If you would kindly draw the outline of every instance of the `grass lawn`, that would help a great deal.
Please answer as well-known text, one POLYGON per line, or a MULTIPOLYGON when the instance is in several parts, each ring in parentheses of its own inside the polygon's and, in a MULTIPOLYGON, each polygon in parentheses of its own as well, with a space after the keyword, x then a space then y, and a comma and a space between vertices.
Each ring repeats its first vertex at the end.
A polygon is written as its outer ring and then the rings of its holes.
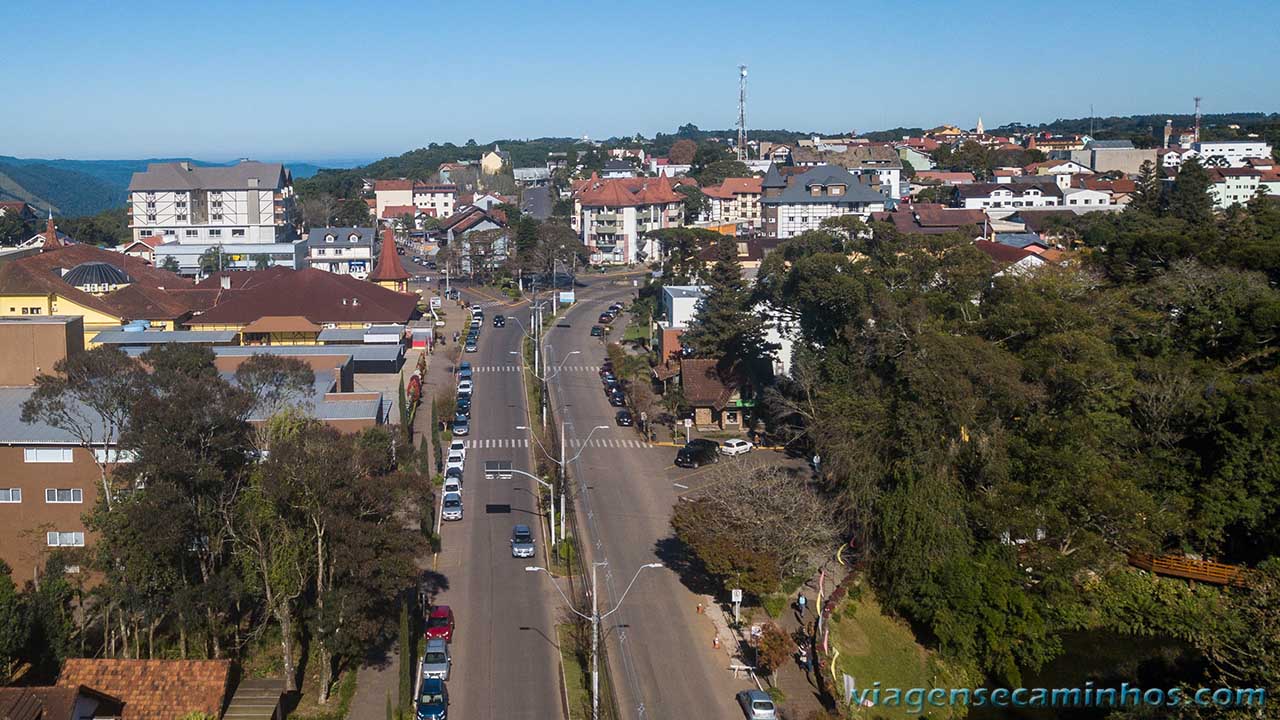
MULTIPOLYGON (((878 680, 883 688, 948 687, 946 679, 935 675, 937 660, 930 657, 930 652, 917 643, 912 633, 905 623, 885 615, 869 592, 865 591, 860 599, 845 602, 832 617, 831 636, 833 648, 840 650, 837 662, 838 671, 854 677, 858 689, 870 688, 878 680)), ((922 716, 910 714, 905 707, 885 707, 874 710, 887 718, 911 718, 922 716)), ((945 709, 934 709, 924 717, 947 718, 954 716, 945 709)))
POLYGON ((623 334, 622 341, 633 341, 648 340, 649 336, 649 332, 648 328, 640 324, 632 323, 626 327, 623 334))
POLYGON ((567 624, 558 624, 557 628, 558 640, 568 697, 570 720, 589 717, 590 690, 589 678, 585 669, 579 663, 573 651, 572 627, 567 624))

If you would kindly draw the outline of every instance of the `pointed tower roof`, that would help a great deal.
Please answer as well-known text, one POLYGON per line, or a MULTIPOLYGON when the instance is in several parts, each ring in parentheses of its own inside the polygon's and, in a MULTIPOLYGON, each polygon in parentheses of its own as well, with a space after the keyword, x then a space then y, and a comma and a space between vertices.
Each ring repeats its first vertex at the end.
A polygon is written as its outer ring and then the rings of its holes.
POLYGON ((985 131, 984 124, 981 116, 979 115, 977 120, 976 131, 977 135, 984 135, 985 131))
POLYGON ((47 221, 42 250, 49 250, 66 246, 58 236, 55 224, 50 209, 47 221))
POLYGON ((395 243, 393 230, 387 229, 383 231, 380 257, 372 273, 367 277, 372 282, 390 281, 406 281, 411 277, 405 269, 399 257, 395 243))

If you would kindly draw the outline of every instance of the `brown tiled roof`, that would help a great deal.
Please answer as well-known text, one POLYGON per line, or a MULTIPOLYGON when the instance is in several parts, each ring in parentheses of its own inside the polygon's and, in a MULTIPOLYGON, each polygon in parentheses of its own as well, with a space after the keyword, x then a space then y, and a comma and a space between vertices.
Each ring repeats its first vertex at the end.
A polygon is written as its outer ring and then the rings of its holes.
POLYGON ((979 240, 974 243, 977 248, 997 263, 1006 264, 1011 264, 1036 254, 1028 250, 986 240, 979 240))
POLYGON ((411 191, 413 187, 413 181, 406 179, 393 179, 389 180, 376 180, 374 187, 375 191, 411 191))
POLYGON ((745 384, 741 378, 723 372, 718 369, 718 362, 713 359, 682 359, 680 363, 681 383, 685 400, 692 406, 709 406, 717 410, 723 409, 737 389, 745 384))
POLYGON ((594 177, 583 184, 575 191, 582 206, 601 207, 623 207, 684 202, 685 197, 674 190, 670 179, 665 176, 654 178, 623 178, 599 179, 594 177))
POLYGON ((416 216, 418 209, 413 205, 389 205, 384 207, 382 217, 384 219, 398 219, 406 215, 412 215, 416 216))
POLYGON ((248 285, 245 289, 228 293, 226 298, 208 311, 189 320, 188 324, 195 326, 213 324, 244 325, 265 316, 302 316, 317 324, 359 322, 404 323, 416 317, 417 299, 415 295, 399 293, 369 282, 312 268, 299 270, 284 270, 279 275, 248 285))
POLYGON ((931 180, 949 184, 968 183, 972 183, 976 181, 975 176, 970 172, 926 171, 918 171, 915 175, 915 179, 922 180, 931 180))
POLYGON ((400 259, 395 242, 394 232, 389 229, 385 229, 382 234, 381 251, 374 270, 368 276, 370 281, 405 281, 409 279, 410 275, 404 267, 400 259))
POLYGON ((457 235, 467 231, 487 220, 503 227, 507 226, 506 215, 501 211, 496 209, 489 211, 473 206, 469 206, 459 210, 444 221, 438 228, 439 233, 451 230, 457 235))
POLYGON ((123 702, 119 699, 83 686, 60 687, 56 686, 41 686, 37 687, 14 687, 0 688, 0 720, 81 720, 74 714, 76 702, 83 695, 98 701, 97 716, 108 716, 120 711, 123 702))
POLYGON ((980 209, 964 209, 946 208, 933 204, 923 204, 917 206, 903 205, 896 211, 876 212, 871 214, 871 220, 881 222, 892 222, 899 232, 914 234, 941 234, 954 231, 962 227, 971 226, 983 226, 986 220, 986 212, 980 209))
POLYGON ((197 711, 220 717, 227 694, 231 662, 227 660, 147 660, 67 659, 57 684, 64 687, 87 686, 121 699, 125 704, 122 720, 174 720, 188 713, 197 711))

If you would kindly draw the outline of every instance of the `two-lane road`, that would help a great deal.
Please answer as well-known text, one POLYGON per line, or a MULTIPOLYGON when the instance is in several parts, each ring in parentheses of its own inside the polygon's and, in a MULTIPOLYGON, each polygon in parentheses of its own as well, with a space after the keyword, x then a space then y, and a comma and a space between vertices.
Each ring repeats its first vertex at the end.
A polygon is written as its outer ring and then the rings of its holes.
MULTIPOLYGON (((452 647, 453 669, 448 685, 451 702, 448 716, 473 720, 546 720, 563 717, 560 687, 559 654, 555 644, 554 593, 542 575, 523 571, 527 564, 542 564, 542 547, 537 561, 513 559, 508 546, 513 524, 524 523, 536 529, 539 545, 544 544, 532 481, 517 476, 514 480, 484 480, 484 460, 511 460, 515 469, 531 470, 527 437, 516 427, 528 424, 520 372, 505 370, 519 359, 509 353, 520 348, 521 327, 510 321, 504 329, 491 326, 494 313, 515 313, 514 308, 487 307, 478 352, 461 356, 473 365, 475 388, 463 486, 464 520, 443 524, 443 549, 436 569, 445 576, 450 586, 435 602, 452 606, 458 626, 452 647)), ((451 305, 446 312, 466 312, 451 305)))
MULTIPOLYGON (((597 288, 578 294, 584 301, 569 310, 561 324, 546 335, 556 357, 577 350, 583 367, 558 374, 549 381, 560 419, 570 424, 570 455, 578 451, 573 438, 583 438, 594 425, 609 425, 611 430, 598 432, 569 469, 575 490, 580 531, 584 534, 590 560, 609 562, 601 577, 601 609, 614 607, 639 565, 669 558, 662 541, 671 535, 670 520, 678 492, 667 475, 675 449, 646 447, 632 428, 617 427, 595 368, 605 357, 602 339, 590 337, 589 330, 601 311, 614 300, 630 301, 634 291, 625 286, 596 282, 597 288)), ((608 662, 624 718, 742 718, 733 695, 748 686, 746 679, 733 680, 724 651, 712 649, 713 628, 707 618, 696 613, 699 598, 684 586, 675 572, 666 569, 642 573, 622 607, 605 622, 608 662)))

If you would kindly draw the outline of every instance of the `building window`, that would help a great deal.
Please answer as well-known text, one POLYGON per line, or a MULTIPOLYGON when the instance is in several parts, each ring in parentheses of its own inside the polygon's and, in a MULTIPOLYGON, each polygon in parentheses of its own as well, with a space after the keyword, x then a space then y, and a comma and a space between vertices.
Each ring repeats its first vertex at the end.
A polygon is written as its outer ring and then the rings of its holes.
POLYGON ((63 489, 47 488, 45 491, 45 499, 46 503, 83 503, 83 490, 78 488, 63 489))
POLYGON ((21 488, 0 488, 0 503, 21 503, 22 499, 22 493, 21 488))
POLYGON ((84 533, 76 531, 74 532, 51 532, 47 532, 47 545, 50 547, 80 547, 84 546, 84 533))
POLYGON ((198 230, 193 229, 189 229, 185 231, 185 237, 191 238, 198 237, 198 230))
POLYGON ((209 236, 212 238, 220 238, 222 234, 221 229, 215 229, 209 229, 209 236))
POLYGON ((220 221, 224 218, 221 213, 214 213, 210 215, 212 221, 220 221))
POLYGON ((216 209, 221 209, 223 203, 219 200, 211 201, 211 208, 216 209))
POLYGON ((24 463, 69 463, 73 462, 73 448, 24 448, 24 463))
POLYGON ((185 214, 178 214, 176 217, 176 221, 181 222, 186 222, 188 218, 189 217, 185 214))
POLYGON ((156 208, 156 204, 152 201, 148 201, 146 204, 146 209, 149 211, 154 211, 156 208))
POLYGON ((231 229, 231 237, 241 237, 241 238, 245 237, 245 229, 231 229))
POLYGON ((156 222, 156 215, 154 214, 147 214, 147 221, 152 223, 156 222))

